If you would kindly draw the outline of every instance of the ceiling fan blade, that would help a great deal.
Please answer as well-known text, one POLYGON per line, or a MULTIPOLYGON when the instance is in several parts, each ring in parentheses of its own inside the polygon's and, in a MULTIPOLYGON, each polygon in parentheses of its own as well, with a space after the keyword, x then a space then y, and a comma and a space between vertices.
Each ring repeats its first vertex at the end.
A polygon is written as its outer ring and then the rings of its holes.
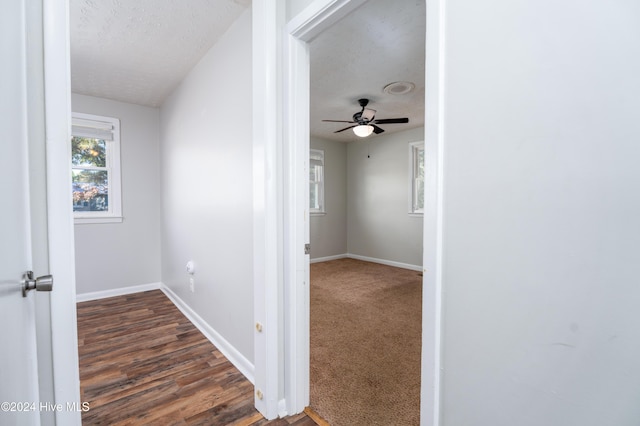
POLYGON ((374 130, 373 130, 375 134, 379 134, 383 132, 384 132, 384 130, 376 125, 374 124, 370 124, 373 126, 374 130))
POLYGON ((332 122, 349 123, 357 123, 353 121, 337 120, 321 120, 324 122, 332 122))
POLYGON ((406 118, 394 118, 390 119, 378 119, 373 121, 377 124, 391 124, 408 123, 410 119, 406 118))
POLYGON ((356 125, 352 125, 352 126, 347 127, 340 130, 335 131, 334 133, 337 133, 350 129, 354 127, 356 127, 356 125))
POLYGON ((365 120, 365 121, 369 122, 373 120, 375 116, 376 110, 366 108, 365 107, 361 113, 361 119, 365 120))

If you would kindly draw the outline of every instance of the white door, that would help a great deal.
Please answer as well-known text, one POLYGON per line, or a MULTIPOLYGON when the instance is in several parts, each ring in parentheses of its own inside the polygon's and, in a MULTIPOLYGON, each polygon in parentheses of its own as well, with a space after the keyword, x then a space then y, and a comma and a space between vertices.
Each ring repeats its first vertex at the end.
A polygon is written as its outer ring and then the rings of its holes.
POLYGON ((32 269, 32 254, 28 151, 27 84, 26 12, 24 3, 20 1, 3 2, 0 14, 1 48, 2 67, 0 67, 0 139, 0 198, 2 205, 0 212, 0 337, 1 344, 0 357, 0 424, 23 425, 40 425, 37 352, 35 328, 36 323, 34 298, 40 296, 32 292, 23 298, 21 287, 21 279, 24 272, 32 269))
POLYGON ((73 262, 73 226, 71 208, 68 121, 69 103, 67 18, 66 3, 55 0, 13 0, 0 2, 0 137, 0 425, 79 425, 81 408, 79 388, 73 262), (23 297, 21 280, 24 272, 33 269, 36 276, 53 273, 55 280, 53 293, 30 291, 23 297))
MULTIPOLYGON (((27 176, 27 146, 25 142, 25 123, 22 117, 15 116, 8 120, 2 120, 2 141, 0 145, 0 168, 2 175, 0 182, 0 198, 2 205, 0 212, 0 337, 1 342, 0 358, 0 424, 24 425, 39 424, 38 388, 34 299, 37 295, 31 294, 23 298, 20 282, 22 274, 32 266, 30 237, 29 192, 27 176), (24 403, 35 404, 26 408, 24 403)), ((17 85, 10 87, 11 77, 7 83, 7 74, 16 72, 18 62, 11 59, 4 62, 1 73, 2 87, 0 101, 2 115, 6 118, 7 107, 15 107, 20 112, 21 87, 17 85), (13 105, 8 105, 12 100, 18 102, 13 105)), ((2 43, 2 56, 6 57, 6 44, 2 43)), ((13 4, 17 2, 8 2, 4 5, 13 4)))

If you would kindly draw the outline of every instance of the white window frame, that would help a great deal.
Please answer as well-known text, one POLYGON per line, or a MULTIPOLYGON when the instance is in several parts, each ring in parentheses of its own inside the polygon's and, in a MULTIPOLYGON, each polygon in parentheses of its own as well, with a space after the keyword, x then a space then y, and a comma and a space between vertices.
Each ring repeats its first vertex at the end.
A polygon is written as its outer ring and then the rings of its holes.
MULTIPOLYGON (((409 167, 408 198, 409 202, 408 209, 409 215, 422 217, 424 213, 424 204, 421 208, 417 206, 417 195, 418 186, 416 182, 416 175, 418 168, 418 154, 421 150, 423 153, 423 163, 424 161, 424 152, 425 148, 424 141, 409 142, 409 167)), ((423 201, 424 203, 424 196, 423 201)))
MULTIPOLYGON (((120 150, 120 119, 83 113, 72 112, 72 136, 89 137, 99 138, 98 134, 107 132, 111 134, 111 140, 105 140, 106 144, 106 169, 109 177, 108 194, 109 206, 107 211, 95 212, 77 211, 73 211, 75 224, 117 223, 122 222, 121 183, 120 150), (79 128, 84 128, 89 132, 95 131, 96 135, 92 136, 89 134, 79 134, 79 128)), ((72 169, 86 169, 91 167, 76 167, 72 165, 72 169)))
POLYGON ((319 166, 322 168, 319 181, 315 181, 318 185, 318 193, 317 195, 319 207, 317 208, 313 208, 309 205, 309 211, 311 215, 322 215, 326 214, 325 207, 325 156, 324 150, 310 149, 310 153, 309 168, 318 166, 318 164, 313 165, 314 160, 321 163, 319 166))

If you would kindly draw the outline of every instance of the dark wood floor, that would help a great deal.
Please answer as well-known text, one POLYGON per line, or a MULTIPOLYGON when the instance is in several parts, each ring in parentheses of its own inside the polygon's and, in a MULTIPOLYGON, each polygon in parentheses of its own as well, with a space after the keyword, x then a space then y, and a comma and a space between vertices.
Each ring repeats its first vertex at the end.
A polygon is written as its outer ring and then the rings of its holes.
POLYGON ((158 290, 93 301, 78 303, 78 330, 82 402, 89 403, 89 410, 82 414, 83 425, 227 425, 316 426, 315 422, 304 414, 267 422, 255 409, 253 403, 253 386, 182 314, 162 292, 158 290))

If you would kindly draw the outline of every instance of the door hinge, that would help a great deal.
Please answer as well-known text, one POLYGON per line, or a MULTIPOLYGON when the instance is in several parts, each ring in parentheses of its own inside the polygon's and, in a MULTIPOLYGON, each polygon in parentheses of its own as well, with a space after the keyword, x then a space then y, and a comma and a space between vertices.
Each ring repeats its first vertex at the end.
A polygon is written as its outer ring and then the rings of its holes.
POLYGON ((310 253, 311 247, 310 243, 306 243, 304 246, 304 253, 305 255, 309 255, 310 253))

